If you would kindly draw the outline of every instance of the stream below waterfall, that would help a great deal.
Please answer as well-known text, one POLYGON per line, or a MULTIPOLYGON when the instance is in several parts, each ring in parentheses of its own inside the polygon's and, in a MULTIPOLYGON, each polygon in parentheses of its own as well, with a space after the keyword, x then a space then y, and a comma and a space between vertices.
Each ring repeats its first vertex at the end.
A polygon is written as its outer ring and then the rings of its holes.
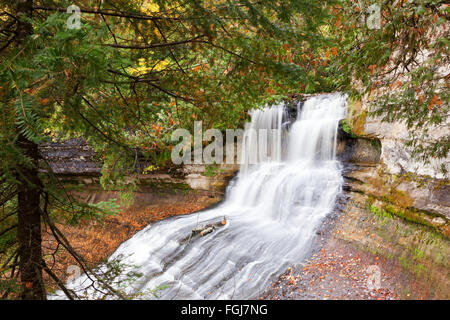
MULTIPOLYGON (((166 287, 159 292, 160 299, 247 299, 257 296, 291 264, 301 262, 307 254, 316 231, 324 217, 333 210, 336 198, 342 188, 341 164, 336 159, 336 139, 339 120, 345 117, 347 106, 346 97, 339 94, 313 96, 298 106, 297 118, 290 122, 284 103, 251 111, 251 122, 247 124, 242 147, 242 157, 255 161, 244 161, 238 174, 228 186, 224 201, 216 207, 194 214, 174 217, 149 225, 127 241, 121 244, 109 259, 124 256, 124 263, 135 265, 143 276, 124 290, 129 293, 143 292, 161 286, 166 287), (226 224, 206 235, 186 238, 194 228, 221 221, 225 216, 226 224), (266 156, 262 155, 259 136, 247 134, 252 130, 266 130, 268 134, 266 156)), ((90 284, 90 280, 83 275, 68 286, 73 289, 82 290, 90 284)), ((88 290, 94 299, 96 293, 88 290)), ((63 293, 56 294, 63 299, 63 293)))

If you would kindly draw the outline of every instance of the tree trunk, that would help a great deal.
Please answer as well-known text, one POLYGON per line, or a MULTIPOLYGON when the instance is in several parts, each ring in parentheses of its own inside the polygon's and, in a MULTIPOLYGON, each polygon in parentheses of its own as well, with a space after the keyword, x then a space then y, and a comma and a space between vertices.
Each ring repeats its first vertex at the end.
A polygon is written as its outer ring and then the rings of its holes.
POLYGON ((40 183, 38 175, 38 145, 29 141, 20 134, 18 141, 19 146, 27 157, 32 160, 33 167, 21 166, 19 178, 20 183, 18 198, 18 230, 19 252, 19 267, 21 283, 21 291, 20 295, 21 299, 32 300, 37 299, 41 300, 46 298, 45 288, 43 284, 42 275, 41 221, 40 202, 40 183))
MULTIPOLYGON (((31 160, 31 164, 23 164, 18 167, 18 179, 20 183, 18 197, 18 218, 19 268, 21 284, 20 298, 28 300, 42 299, 46 299, 46 293, 42 278, 42 251, 40 199, 40 189, 41 185, 38 175, 38 148, 37 144, 27 139, 20 132, 17 142, 18 146, 26 157, 31 160)), ((20 22, 17 29, 17 35, 16 40, 19 47, 23 46, 24 39, 32 33, 32 26, 28 23, 24 22, 20 22)), ((25 15, 31 18, 33 1, 31 0, 19 0, 17 6, 16 15, 20 18, 25 15)))

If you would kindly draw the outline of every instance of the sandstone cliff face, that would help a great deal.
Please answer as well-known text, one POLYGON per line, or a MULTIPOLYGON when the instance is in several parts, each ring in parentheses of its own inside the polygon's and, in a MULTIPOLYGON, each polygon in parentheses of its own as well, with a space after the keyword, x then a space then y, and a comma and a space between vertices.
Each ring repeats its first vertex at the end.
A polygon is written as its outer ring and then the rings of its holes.
MULTIPOLYGON (((389 123, 381 122, 378 118, 367 117, 364 126, 364 135, 371 137, 375 137, 381 140, 382 152, 381 159, 386 166, 388 171, 393 174, 410 173, 429 176, 436 179, 444 179, 446 178, 441 169, 442 164, 449 172, 450 158, 438 160, 431 158, 430 163, 426 163, 415 160, 411 157, 411 150, 406 147, 405 143, 408 139, 408 128, 402 123, 389 123)), ((448 126, 442 126, 433 130, 430 139, 440 139, 438 138, 450 135, 450 122, 448 126)), ((427 141, 422 142, 427 144, 427 141)))
MULTIPOLYGON (((367 119, 367 113, 359 103, 350 107, 348 120, 353 132, 349 134, 340 130, 338 149, 338 155, 344 166, 343 174, 345 183, 342 197, 345 198, 341 222, 336 228, 336 237, 364 251, 382 256, 403 269, 406 277, 418 285, 426 298, 448 299, 450 292, 450 280, 448 271, 450 247, 450 185, 438 168, 440 164, 434 163, 425 166, 411 158, 410 154, 403 145, 406 138, 404 128, 401 124, 386 124, 373 119, 367 119)), ((405 292, 404 299, 415 295, 410 292, 405 292)))
MULTIPOLYGON (((416 159, 411 156, 411 150, 404 145, 409 135, 406 125, 402 123, 386 123, 377 118, 368 116, 367 101, 354 101, 349 103, 348 121, 353 132, 361 139, 366 139, 370 141, 378 141, 380 148, 379 161, 371 162, 377 168, 371 179, 386 177, 395 182, 381 181, 381 185, 394 184, 396 190, 405 193, 410 199, 408 206, 442 216, 448 220, 450 216, 450 187, 448 177, 443 171, 442 166, 450 172, 450 159, 435 159, 431 158, 429 163, 425 163, 416 159)), ((432 129, 428 139, 438 139, 450 134, 450 122, 449 125, 432 129)))
MULTIPOLYGON (((403 174, 408 173, 430 177, 436 179, 444 180, 449 178, 443 173, 442 166, 450 173, 450 158, 437 160, 431 157, 429 163, 425 163, 412 157, 412 150, 404 145, 409 139, 408 127, 403 123, 396 122, 390 123, 384 122, 379 118, 368 116, 369 109, 367 99, 362 101, 351 101, 349 104, 349 110, 348 117, 352 128, 358 136, 373 139, 379 139, 381 143, 381 155, 380 160, 386 167, 387 172, 394 174, 403 174)), ((434 128, 429 128, 429 136, 423 140, 423 144, 448 136, 450 133, 450 118, 445 124, 434 128)))

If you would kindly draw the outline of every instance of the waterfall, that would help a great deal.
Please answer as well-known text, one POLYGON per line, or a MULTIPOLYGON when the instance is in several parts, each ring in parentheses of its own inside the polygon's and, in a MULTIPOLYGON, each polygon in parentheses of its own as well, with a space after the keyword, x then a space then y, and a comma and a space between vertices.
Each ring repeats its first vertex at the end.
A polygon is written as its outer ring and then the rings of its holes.
MULTIPOLYGON (((337 128, 339 120, 346 116, 346 98, 338 93, 313 97, 298 106, 297 119, 289 124, 285 108, 282 104, 251 112, 251 122, 247 125, 243 141, 242 154, 245 160, 238 175, 229 185, 225 200, 218 207, 195 214, 174 217, 149 225, 126 242, 122 243, 110 259, 123 255, 126 263, 137 265, 144 277, 126 289, 130 293, 153 289, 160 285, 168 286, 160 292, 161 299, 244 299, 256 297, 266 289, 268 285, 290 265, 302 261, 310 248, 313 237, 322 219, 333 210, 336 197, 341 190, 342 180, 339 163, 335 157, 337 128), (196 226, 221 220, 225 216, 227 220, 226 225, 205 236, 183 241, 196 226), (257 134, 250 131, 268 131, 266 142, 257 134)), ((81 276, 74 286, 80 288, 88 284, 85 276, 81 276)))

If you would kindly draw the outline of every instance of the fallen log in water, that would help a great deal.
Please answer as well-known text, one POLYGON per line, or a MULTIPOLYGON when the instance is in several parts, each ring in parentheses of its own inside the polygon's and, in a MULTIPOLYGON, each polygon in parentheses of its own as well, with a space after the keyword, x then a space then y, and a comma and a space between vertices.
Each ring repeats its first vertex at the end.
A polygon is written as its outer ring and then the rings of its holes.
POLYGON ((208 224, 206 224, 206 225, 193 228, 190 235, 182 240, 181 239, 181 243, 188 242, 194 237, 199 235, 202 237, 208 234, 213 232, 216 228, 222 227, 226 225, 226 219, 225 217, 220 221, 214 223, 208 224))
POLYGON ((203 236, 210 233, 214 231, 214 228, 213 227, 210 227, 206 228, 202 231, 200 232, 200 236, 203 236))

